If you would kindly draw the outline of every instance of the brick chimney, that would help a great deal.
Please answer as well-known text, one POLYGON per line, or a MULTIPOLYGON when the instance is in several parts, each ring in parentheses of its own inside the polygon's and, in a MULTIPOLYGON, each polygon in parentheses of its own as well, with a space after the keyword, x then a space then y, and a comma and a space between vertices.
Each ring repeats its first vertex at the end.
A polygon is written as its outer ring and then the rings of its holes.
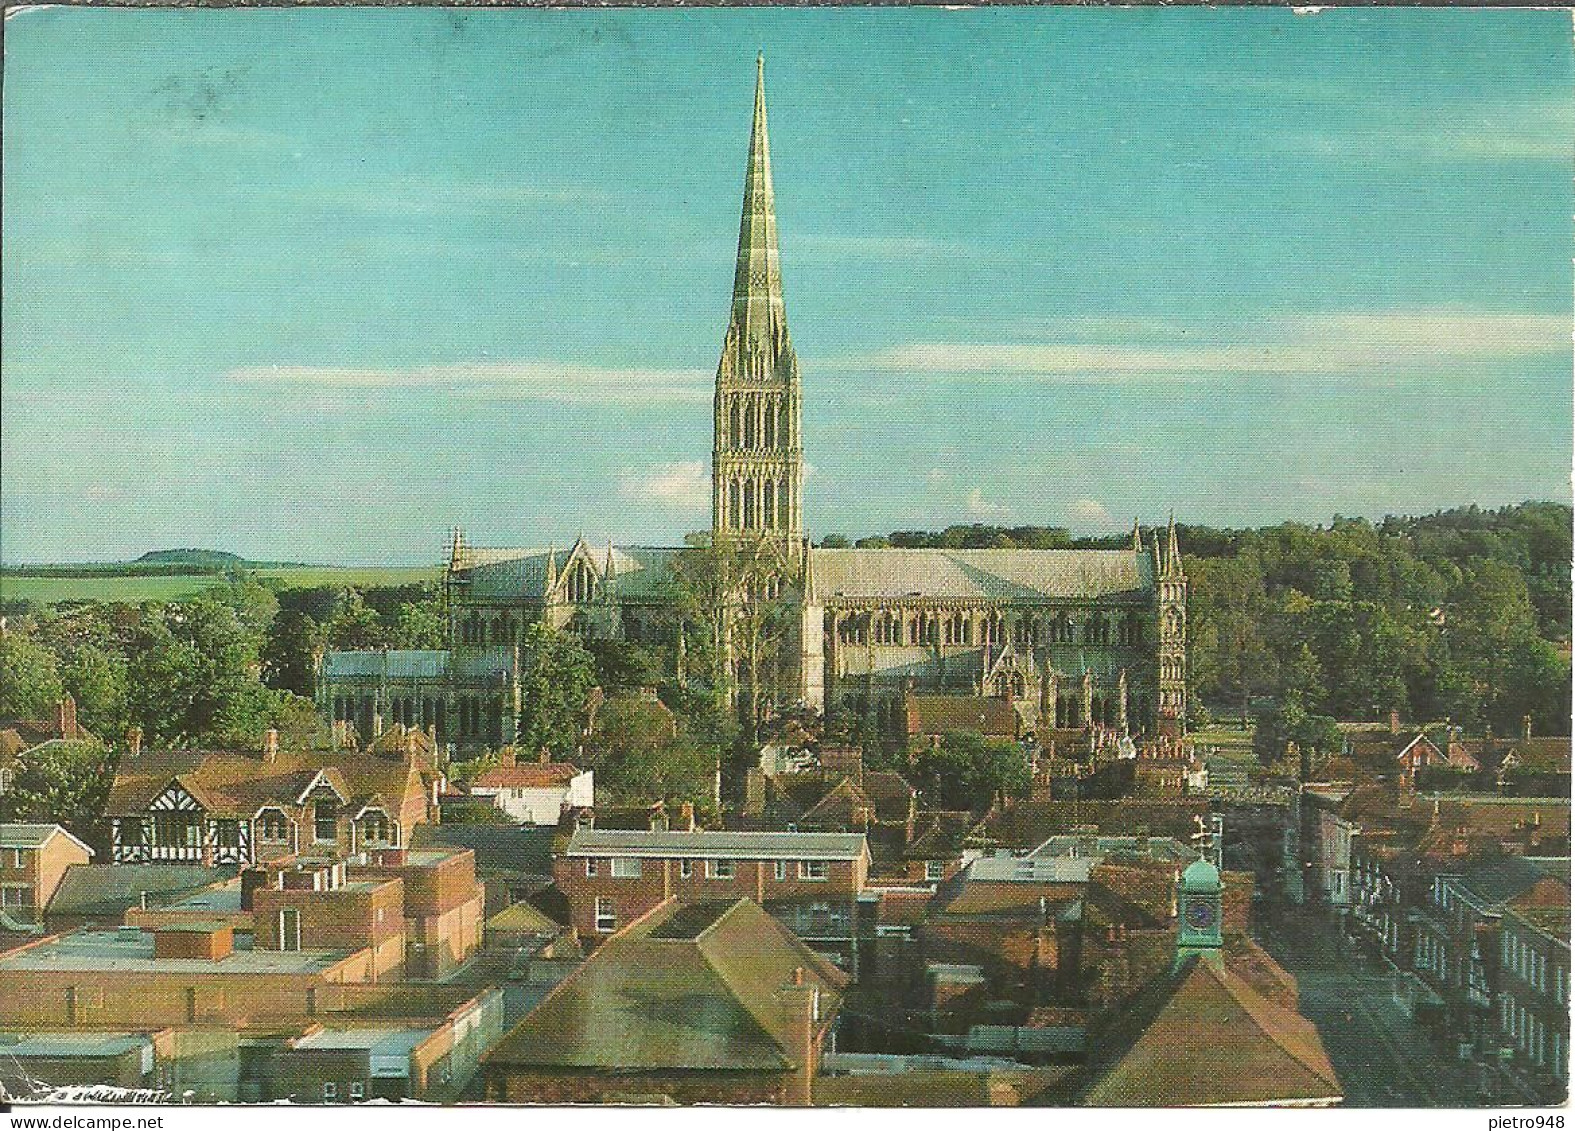
POLYGON ((818 1067, 817 1032, 819 1028, 819 987, 806 983, 805 971, 801 966, 792 971, 790 983, 779 992, 784 1010, 789 1047, 785 1051, 794 1064, 794 1071, 786 1085, 783 1101, 786 1106, 809 1107, 813 1101, 813 1082, 818 1067))
POLYGON ((62 739, 73 740, 78 737, 78 731, 76 717, 76 705, 73 697, 68 693, 56 703, 56 730, 62 739))
POLYGON ((1397 736, 1400 732, 1400 717, 1398 709, 1391 709, 1389 716, 1389 733, 1397 736))
POLYGON ((552 758, 550 751, 544 744, 538 752, 538 764, 545 765, 551 764, 552 758))
POLYGON ((499 766, 506 768, 511 768, 515 767, 517 763, 516 750, 512 745, 505 745, 498 752, 499 766))
POLYGON ((1533 737, 1532 724, 1532 718, 1530 714, 1525 714, 1522 719, 1522 739, 1528 741, 1533 737))
POLYGON ((680 831, 693 832, 695 828, 695 812, 693 803, 689 801, 683 801, 680 806, 679 821, 680 831))
POLYGON ((125 738, 126 746, 126 755, 130 758, 139 757, 141 749, 143 736, 142 728, 135 726, 130 726, 126 732, 125 738))
POLYGON ((272 765, 277 761, 279 750, 279 737, 278 730, 270 727, 265 734, 262 751, 262 759, 264 763, 272 765))

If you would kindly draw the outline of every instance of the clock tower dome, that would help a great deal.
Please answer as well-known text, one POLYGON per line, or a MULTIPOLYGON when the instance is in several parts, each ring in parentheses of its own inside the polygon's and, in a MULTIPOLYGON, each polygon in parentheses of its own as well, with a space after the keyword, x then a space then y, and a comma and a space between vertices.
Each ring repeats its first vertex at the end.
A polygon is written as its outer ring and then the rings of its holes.
POLYGON ((1186 868, 1179 878, 1177 888, 1178 935, 1177 942, 1177 961, 1178 965, 1190 955, 1199 955, 1217 965, 1221 960, 1223 940, 1222 936, 1223 886, 1219 870, 1213 863, 1200 857, 1186 868))

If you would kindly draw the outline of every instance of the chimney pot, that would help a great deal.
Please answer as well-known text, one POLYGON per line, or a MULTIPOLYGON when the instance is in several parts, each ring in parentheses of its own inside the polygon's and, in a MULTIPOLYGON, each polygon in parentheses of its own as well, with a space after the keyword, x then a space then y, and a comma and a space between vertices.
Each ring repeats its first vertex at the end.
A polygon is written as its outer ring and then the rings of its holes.
POLYGON ((544 744, 540 749, 538 755, 539 764, 546 765, 551 763, 552 759, 551 753, 544 744))
POLYGON ((277 760, 279 749, 279 734, 277 729, 269 728, 265 734, 263 749, 263 760, 267 763, 271 764, 277 760))
POLYGON ((804 967, 795 967, 792 976, 792 983, 795 987, 804 985, 805 975, 804 967))
POLYGON ((134 758, 139 756, 143 737, 143 733, 140 727, 134 726, 127 728, 126 737, 127 757, 134 758))
POLYGON ((1523 740, 1529 740, 1533 737, 1532 726, 1532 719, 1530 714, 1525 714, 1522 719, 1522 736, 1523 740))

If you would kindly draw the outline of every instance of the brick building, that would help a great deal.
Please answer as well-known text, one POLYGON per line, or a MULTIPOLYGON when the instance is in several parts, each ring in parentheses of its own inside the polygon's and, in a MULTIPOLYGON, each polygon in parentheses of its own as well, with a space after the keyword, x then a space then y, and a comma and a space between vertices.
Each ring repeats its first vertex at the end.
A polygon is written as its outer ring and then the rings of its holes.
POLYGON ((591 945, 672 898, 687 901, 748 898, 774 911, 833 920, 845 915, 850 939, 858 901, 866 888, 870 859, 866 839, 862 834, 579 829, 553 865, 556 885, 568 901, 571 926, 591 945))
POLYGON ((605 940, 591 957, 555 989, 483 1060, 487 1100, 501 1103, 550 1103, 655 1102, 808 1105, 827 1039, 839 1011, 847 979, 749 898, 721 896, 684 905, 671 898, 605 940))
POLYGON ((431 742, 423 732, 399 728, 382 735, 369 751, 280 751, 277 732, 270 731, 260 751, 128 751, 119 763, 106 807, 114 863, 152 863, 246 864, 293 855, 344 857, 372 848, 404 846, 413 828, 428 819, 428 799, 423 773, 431 774, 431 742))
POLYGON ((94 853, 88 845, 57 824, 0 824, 0 929, 7 930, 39 924, 70 868, 89 863, 94 853))
POLYGON ((1497 1013, 1500 1047, 1509 1051, 1508 1065, 1516 1077, 1523 1097, 1536 1104, 1562 1104, 1568 1097, 1570 1049, 1570 908, 1525 905, 1508 907, 1501 921, 1497 1013))

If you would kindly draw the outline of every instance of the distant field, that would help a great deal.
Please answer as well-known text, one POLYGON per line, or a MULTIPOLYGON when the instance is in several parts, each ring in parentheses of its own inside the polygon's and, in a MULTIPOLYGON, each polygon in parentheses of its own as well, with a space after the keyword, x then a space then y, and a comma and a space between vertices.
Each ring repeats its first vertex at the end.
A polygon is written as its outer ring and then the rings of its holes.
MULTIPOLYGON (((107 570, 74 577, 24 570, 0 570, 0 601, 25 600, 40 604, 85 600, 132 603, 180 600, 225 583, 220 574, 191 573, 170 575, 118 574, 107 570)), ((253 572, 278 589, 342 585, 366 588, 403 585, 441 579, 440 567, 366 567, 290 566, 260 568, 253 572)))

